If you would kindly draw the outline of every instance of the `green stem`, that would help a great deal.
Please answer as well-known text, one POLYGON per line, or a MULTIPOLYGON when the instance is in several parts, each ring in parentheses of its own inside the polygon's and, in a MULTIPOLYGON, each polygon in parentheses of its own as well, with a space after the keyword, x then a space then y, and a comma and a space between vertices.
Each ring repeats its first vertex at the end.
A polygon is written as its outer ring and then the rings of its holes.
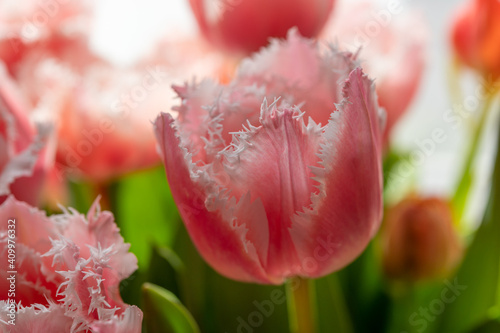
POLYGON ((458 105, 462 104, 463 99, 461 86, 460 85, 460 62, 455 56, 449 63, 448 76, 447 74, 449 91, 451 99, 453 105, 458 105))
POLYGON ((473 176, 472 170, 474 162, 478 149, 489 112, 488 112, 495 95, 487 90, 484 93, 485 100, 480 110, 479 120, 475 127, 471 142, 468 149, 464 166, 463 171, 453 198, 453 205, 455 216, 455 223, 460 227, 469 194, 473 176))
POLYGON ((414 311, 418 308, 415 296, 415 290, 413 284, 409 283, 401 283, 403 284, 393 283, 391 292, 392 300, 392 308, 390 314, 390 325, 388 331, 390 333, 408 332, 413 331, 408 320, 414 311))
POLYGON ((287 281, 286 285, 289 327, 291 333, 312 333, 316 332, 315 303, 315 298, 314 285, 310 280, 299 278, 294 278, 287 281))
POLYGON ((354 332, 353 325, 350 319, 349 311, 345 302, 345 301, 341 285, 337 274, 331 274, 328 278, 328 287, 330 292, 332 296, 333 304, 333 312, 337 313, 338 320, 339 332, 348 333, 354 332))

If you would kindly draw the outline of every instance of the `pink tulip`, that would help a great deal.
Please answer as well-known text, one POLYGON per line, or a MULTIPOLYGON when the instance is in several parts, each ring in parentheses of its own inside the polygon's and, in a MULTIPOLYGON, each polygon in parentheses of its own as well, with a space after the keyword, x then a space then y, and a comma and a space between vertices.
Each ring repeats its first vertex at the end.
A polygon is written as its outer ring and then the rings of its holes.
POLYGON ((227 87, 208 81, 176 88, 182 103, 177 109, 179 114, 175 121, 170 114, 160 114, 155 123, 156 133, 173 196, 192 239, 203 257, 220 273, 236 280, 276 284, 291 276, 319 277, 344 267, 361 253, 378 228, 381 219, 382 197, 380 112, 372 83, 357 66, 355 55, 332 48, 321 54, 317 44, 292 31, 286 41, 274 40, 269 47, 242 63, 234 80, 227 87))
MULTIPOLYGON (((76 44, 72 41, 68 41, 74 48, 74 53, 56 54, 49 52, 34 52, 23 59, 16 68, 14 75, 24 93, 38 110, 43 111, 56 124, 58 140, 56 155, 56 168, 54 180, 70 178, 79 178, 103 183, 131 172, 155 166, 161 162, 156 150, 156 142, 150 126, 158 112, 171 110, 175 95, 170 86, 176 80, 189 79, 196 74, 203 75, 214 74, 222 65, 222 57, 194 38, 186 40, 169 39, 163 42, 153 54, 131 66, 122 68, 94 55, 78 58, 78 54, 85 55, 91 53, 88 46, 83 39, 76 44)), ((53 192, 57 191, 57 187, 52 186, 53 192)))
POLYGON ((404 11, 403 5, 389 5, 385 7, 377 7, 374 2, 345 0, 340 1, 333 16, 324 29, 322 37, 339 44, 342 49, 354 52, 359 50, 359 57, 363 68, 376 82, 376 88, 380 106, 385 107, 387 114, 387 121, 383 141, 387 142, 392 128, 407 110, 417 91, 424 71, 425 63, 426 30, 421 17, 414 12, 404 11))
POLYGON ((0 203, 4 201, 10 192, 19 200, 25 201, 33 205, 37 204, 47 169, 50 164, 43 149, 49 136, 50 128, 44 125, 38 127, 38 132, 30 122, 27 114, 29 107, 15 84, 8 75, 2 63, 0 61, 0 203))
POLYGON ((81 40, 86 38, 86 32, 90 23, 92 10, 91 1, 62 1, 54 0, 50 1, 28 0, 20 2, 16 0, 1 0, 0 5, 0 58, 6 65, 11 74, 27 54, 51 52, 50 53, 62 56, 68 53, 74 54, 76 58, 82 59, 88 55, 77 51, 77 45, 81 40))
POLYGON ((293 27, 297 27, 302 35, 309 37, 315 37, 322 29, 333 7, 334 0, 271 0, 190 0, 193 12, 202 33, 209 41, 222 48, 234 51, 246 53, 253 52, 266 45, 271 37, 285 37, 288 30, 293 27))
POLYGON ((142 312, 136 307, 125 304, 120 297, 119 284, 137 269, 137 258, 129 250, 129 244, 125 244, 110 212, 101 212, 97 199, 93 204, 86 217, 71 209, 60 215, 47 216, 42 211, 9 197, 0 207, 0 258, 3 263, 0 270, 0 326, 2 330, 14 333, 47 332, 79 332, 89 330, 106 333, 119 332, 141 332, 142 312), (8 279, 15 270, 15 297, 7 296, 11 285, 8 279), (15 261, 9 263, 8 256, 13 237, 15 234, 15 261), (9 324, 11 309, 16 310, 15 325, 9 324))

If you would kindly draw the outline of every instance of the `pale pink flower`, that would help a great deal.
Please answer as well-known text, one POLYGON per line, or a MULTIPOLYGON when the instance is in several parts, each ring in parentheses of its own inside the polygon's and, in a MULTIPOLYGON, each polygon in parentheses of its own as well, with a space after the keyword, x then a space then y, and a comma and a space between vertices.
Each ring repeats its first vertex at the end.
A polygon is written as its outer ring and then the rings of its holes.
POLYGON ((375 2, 363 0, 361 1, 343 0, 338 2, 335 12, 323 31, 321 38, 336 42, 342 49, 354 52, 359 51, 359 56, 363 69, 375 80, 379 104, 387 110, 387 122, 383 141, 387 141, 392 128, 408 108, 416 93, 425 67, 426 37, 426 28, 421 16, 416 13, 404 8, 402 4, 395 2, 387 6, 377 6, 375 2))
POLYGON ((36 53, 48 53, 62 57, 72 53, 73 58, 82 60, 90 55, 84 54, 79 46, 86 37, 92 15, 92 1, 88 0, 83 1, 31 0, 20 1, 14 0, 2 0, 0 4, 0 58, 6 65, 11 74, 26 55, 36 53))
MULTIPOLYGON (((171 88, 173 81, 188 79, 195 75, 217 75, 217 70, 223 66, 223 58, 204 44, 198 44, 199 40, 190 39, 185 41, 173 40, 164 41, 146 58, 134 65, 122 68, 94 55, 88 58, 86 62, 75 61, 69 53, 66 57, 60 58, 49 53, 36 53, 26 56, 19 65, 14 75, 23 92, 36 107, 38 112, 43 114, 55 124, 57 134, 56 171, 53 179, 82 178, 98 182, 105 182, 131 172, 160 164, 160 159, 157 153, 154 135, 151 130, 151 122, 160 111, 168 111, 173 107, 175 95, 171 88)), ((90 52, 87 45, 79 45, 84 49, 83 54, 90 52)))
POLYGON ((335 0, 201 0, 190 0, 191 7, 202 34, 216 46, 233 51, 247 53, 255 51, 266 45, 271 37, 285 37, 290 28, 297 27, 301 34, 307 37, 314 37, 318 35, 326 22, 334 4, 335 0))
POLYGON ((0 61, 0 203, 4 201, 7 195, 11 193, 19 200, 23 200, 33 205, 37 204, 47 169, 51 166, 50 159, 46 156, 44 148, 50 132, 50 127, 46 125, 40 125, 37 130, 28 117, 29 105, 25 100, 18 88, 6 72, 4 65, 0 61))
POLYGON ((154 123, 171 190, 190 235, 202 256, 220 273, 237 280, 265 283, 280 283, 289 276, 319 277, 344 267, 361 253, 378 228, 382 212, 381 137, 380 116, 373 85, 357 65, 354 55, 332 48, 321 54, 317 44, 292 31, 286 41, 274 40, 269 47, 242 64, 234 80, 225 86, 208 81, 176 88, 182 102, 177 108, 179 115, 175 121, 170 114, 161 114, 154 123))
POLYGON ((130 276, 137 268, 137 259, 129 250, 130 244, 125 244, 110 212, 101 212, 97 199, 86 216, 82 215, 71 209, 61 214, 48 217, 41 211, 10 196, 0 207, 0 260, 13 266, 2 265, 0 272, 0 291, 4 298, 0 303, 0 324, 4 331, 20 333, 37 332, 84 332, 92 328, 96 332, 141 332, 142 313, 137 307, 127 305, 122 301, 119 291, 119 283, 130 276), (13 270, 17 271, 16 278, 15 304, 7 303, 8 290, 10 286, 8 278, 13 270), (14 234, 10 230, 15 230, 15 261, 11 263, 8 261, 9 235, 14 234), (16 310, 15 326, 10 324, 10 305, 16 310), (117 330, 126 326, 128 330, 117 330), (15 225, 14 229, 8 225, 15 225))

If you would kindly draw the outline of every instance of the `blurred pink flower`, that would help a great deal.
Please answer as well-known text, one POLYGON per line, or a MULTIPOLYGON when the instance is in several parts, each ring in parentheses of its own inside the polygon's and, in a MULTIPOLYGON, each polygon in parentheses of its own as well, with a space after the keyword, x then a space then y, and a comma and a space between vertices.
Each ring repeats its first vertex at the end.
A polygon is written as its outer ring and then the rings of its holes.
MULTIPOLYGON (((80 40, 78 45, 68 46, 75 53, 57 54, 46 52, 33 52, 24 56, 13 74, 23 92, 39 112, 56 124, 57 134, 56 171, 51 173, 54 184, 66 178, 82 178, 98 182, 105 182, 130 172, 154 166, 161 162, 157 153, 154 135, 151 130, 151 122, 159 111, 169 112, 174 102, 175 93, 171 89, 172 82, 190 78, 194 75, 218 75, 217 71, 223 66, 223 58, 198 40, 193 38, 185 40, 177 39, 165 40, 146 58, 129 67, 121 68, 91 53, 89 46, 84 40, 80 40), (79 54, 91 56, 75 59, 79 54)), ((56 190, 57 186, 53 186, 52 193, 56 190)))
POLYGON ((0 290, 2 297, 0 304, 0 325, 3 330, 15 333, 40 332, 82 332, 90 329, 95 332, 141 332, 142 313, 137 307, 127 305, 122 301, 119 290, 119 283, 130 276, 137 268, 137 258, 129 250, 129 244, 125 244, 110 212, 101 212, 97 199, 93 204, 86 217, 71 209, 60 215, 46 216, 44 212, 16 200, 10 196, 0 207, 0 257, 2 262, 15 266, 7 268, 5 263, 0 270, 0 290), (15 303, 9 302, 7 297, 11 282, 7 278, 11 276, 10 270, 17 270, 16 281, 15 303), (12 235, 15 235, 15 262, 8 262, 9 245, 12 235), (8 324, 13 309, 17 310, 14 326, 8 324))
POLYGON ((403 8, 402 4, 393 1, 385 7, 378 7, 375 2, 364 1, 340 0, 333 16, 324 29, 322 37, 332 42, 338 43, 341 48, 354 52, 359 50, 359 56, 363 69, 376 81, 376 88, 380 106, 385 107, 387 114, 387 122, 384 134, 384 141, 387 142, 392 128, 408 108, 419 86, 425 66, 426 36, 426 28, 421 17, 415 13, 403 8))
POLYGON ((321 30, 326 22, 334 4, 335 0, 276 0, 272 1, 264 0, 190 0, 191 7, 203 35, 216 46, 246 54, 255 51, 268 44, 270 37, 285 37, 288 30, 293 27, 297 27, 301 34, 307 37, 315 37, 321 30))
POLYGON ((0 61, 0 203, 4 201, 10 192, 19 200, 25 201, 33 205, 37 205, 47 169, 51 165, 44 148, 50 132, 50 127, 46 125, 39 125, 37 131, 28 118, 29 107, 15 84, 8 75, 2 63, 0 61))
MULTIPOLYGON (((160 54, 155 54, 135 65, 127 68, 119 68, 104 62, 89 64, 81 75, 77 75, 74 83, 70 84, 71 89, 56 102, 60 111, 59 141, 57 155, 57 161, 75 175, 96 181, 106 181, 130 172, 160 164, 160 158, 157 152, 154 134, 151 130, 151 122, 160 111, 171 112, 175 95, 171 87, 173 81, 189 79, 194 75, 207 75, 214 74, 222 62, 220 57, 209 53, 204 54, 205 49, 193 42, 163 43, 166 49, 160 54)), ((67 80, 66 75, 61 80, 67 80)))
POLYGON ((497 0, 467 0, 460 8, 455 15, 452 27, 452 43, 457 56, 463 63, 479 71, 482 75, 486 76, 491 75, 492 80, 497 80, 500 76, 500 2, 497 0))
POLYGON ((93 1, 50 1, 28 0, 20 2, 16 0, 2 0, 0 4, 0 58, 6 65, 11 74, 27 54, 40 53, 48 53, 62 57, 69 53, 73 54, 73 58, 82 60, 90 54, 81 54, 81 48, 77 46, 85 40, 92 15, 93 1))
POLYGON ((289 276, 319 277, 344 267, 361 253, 378 228, 382 212, 381 137, 380 116, 373 85, 356 64, 355 56, 332 48, 321 54, 317 44, 291 31, 286 41, 274 40, 269 47, 242 63, 234 80, 226 86, 207 81, 175 88, 183 102, 177 109, 179 113, 177 121, 169 114, 160 114, 155 123, 156 134, 163 157, 171 190, 190 235, 202 256, 220 273, 237 280, 265 283, 280 283, 289 276))

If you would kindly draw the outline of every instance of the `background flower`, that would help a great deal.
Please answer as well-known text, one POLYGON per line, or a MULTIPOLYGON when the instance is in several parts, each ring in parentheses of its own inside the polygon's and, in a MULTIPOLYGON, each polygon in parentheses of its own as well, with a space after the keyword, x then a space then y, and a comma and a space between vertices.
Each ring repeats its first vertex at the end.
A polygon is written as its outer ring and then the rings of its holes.
POLYGON ((313 37, 319 34, 333 7, 335 0, 294 0, 290 1, 280 0, 269 1, 263 0, 190 0, 191 6, 202 34, 211 42, 219 47, 246 54, 255 51, 266 45, 271 37, 285 37, 288 30, 293 27, 297 27, 302 36, 313 37))
MULTIPOLYGON (((9 327, 10 332, 34 332, 39 329, 61 331, 79 332, 94 327, 103 327, 102 332, 119 332, 112 327, 127 326, 128 332, 141 332, 142 313, 137 307, 127 305, 122 301, 119 291, 119 283, 137 269, 137 260, 133 254, 128 252, 129 244, 125 244, 110 212, 102 212, 96 200, 85 217, 71 209, 61 214, 48 217, 42 211, 9 197, 0 207, 0 230, 1 260, 6 264, 8 258, 9 230, 15 230, 15 255, 16 284, 15 307, 19 314, 17 325, 9 327), (7 227, 14 220, 15 228, 7 227)), ((9 270, 5 264, 0 271, 0 291, 4 298, 1 302, 0 323, 5 328, 9 319, 9 304, 5 302, 9 287, 9 270)))
POLYGON ((411 281, 441 278, 447 276, 456 267, 462 256, 462 249, 458 235, 453 226, 452 212, 450 204, 441 198, 431 198, 409 197, 389 209, 386 215, 381 235, 381 239, 384 270, 389 277, 411 281))
POLYGON ((375 1, 355 1, 343 0, 338 3, 337 8, 322 33, 322 37, 334 43, 338 43, 340 48, 354 52, 359 51, 359 58, 363 68, 376 82, 376 88, 380 106, 385 107, 387 114, 387 121, 383 139, 387 142, 392 128, 408 108, 419 87, 425 66, 427 40, 426 35, 426 27, 423 21, 423 17, 414 11, 404 10, 403 5, 396 2, 386 7, 379 6, 375 1))
POLYGON ((5 200, 7 194, 11 193, 19 200, 25 201, 33 205, 37 204, 46 173, 51 164, 50 153, 46 154, 45 148, 50 132, 50 126, 41 124, 36 130, 28 117, 29 106, 16 85, 9 77, 2 63, 0 62, 0 187, 0 203, 5 200))
POLYGON ((477 70, 483 75, 489 79, 497 80, 500 75, 500 46, 499 42, 500 36, 500 2, 493 0, 471 0, 466 2, 457 10, 453 21, 452 30, 452 42, 456 55, 462 63, 477 70))

